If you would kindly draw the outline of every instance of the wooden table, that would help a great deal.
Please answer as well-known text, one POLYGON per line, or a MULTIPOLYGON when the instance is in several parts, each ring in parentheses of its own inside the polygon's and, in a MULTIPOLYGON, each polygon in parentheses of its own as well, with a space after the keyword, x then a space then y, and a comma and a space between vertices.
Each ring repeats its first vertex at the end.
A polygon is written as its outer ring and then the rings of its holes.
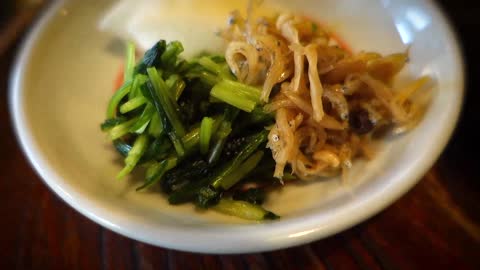
POLYGON ((195 254, 159 248, 128 239, 99 226, 77 213, 50 191, 32 169, 19 147, 13 133, 7 105, 7 83, 9 71, 19 36, 32 17, 33 11, 21 11, 0 30, 0 255, 0 269, 214 269, 480 269, 480 198, 478 142, 478 131, 473 129, 473 123, 479 124, 480 109, 478 103, 480 83, 480 75, 478 30, 480 26, 480 3, 476 1, 445 1, 444 5, 453 18, 463 42, 470 74, 464 113, 455 135, 439 160, 418 185, 406 195, 387 209, 369 220, 347 231, 326 239, 302 246, 278 251, 254 254, 224 256, 195 254))

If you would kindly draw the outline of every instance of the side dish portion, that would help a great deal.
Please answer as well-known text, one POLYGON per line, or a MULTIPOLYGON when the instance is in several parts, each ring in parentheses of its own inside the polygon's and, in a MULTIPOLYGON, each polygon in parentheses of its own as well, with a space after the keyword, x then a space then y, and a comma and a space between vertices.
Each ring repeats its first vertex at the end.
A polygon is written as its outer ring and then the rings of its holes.
POLYGON ((120 154, 125 155, 125 165, 117 177, 121 179, 138 167, 145 167, 145 179, 137 191, 159 184, 171 204, 191 202, 202 208, 211 208, 220 212, 252 220, 274 219, 279 217, 261 206, 269 189, 281 187, 285 182, 299 179, 304 180, 346 174, 355 158, 370 158, 374 155, 370 147, 371 141, 392 129, 397 132, 409 131, 420 119, 425 105, 414 102, 412 96, 428 82, 428 78, 422 77, 402 89, 393 89, 393 80, 408 61, 408 52, 383 56, 377 53, 362 52, 354 54, 325 28, 302 16, 283 14, 273 17, 254 17, 250 9, 245 19, 237 12, 232 13, 228 27, 218 33, 227 42, 224 54, 203 54, 188 60, 182 58, 183 44, 176 42, 158 41, 137 63, 133 44, 128 43, 122 84, 112 97, 108 105, 106 120, 101 126, 120 154))

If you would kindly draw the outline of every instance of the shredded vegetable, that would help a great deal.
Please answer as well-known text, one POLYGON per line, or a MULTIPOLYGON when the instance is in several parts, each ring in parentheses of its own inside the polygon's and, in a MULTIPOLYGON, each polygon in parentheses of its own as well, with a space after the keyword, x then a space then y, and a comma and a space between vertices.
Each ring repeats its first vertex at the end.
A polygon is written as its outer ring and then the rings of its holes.
POLYGON ((376 134, 394 126, 403 127, 402 132, 412 128, 421 116, 425 104, 415 104, 412 99, 413 94, 428 83, 428 76, 415 81, 403 90, 394 90, 392 82, 408 61, 408 53, 398 53, 385 56, 376 53, 362 52, 353 54, 346 48, 340 47, 334 37, 327 29, 304 17, 288 13, 270 18, 265 17, 253 18, 250 13, 245 19, 238 11, 231 14, 230 24, 220 35, 227 41, 226 60, 232 71, 240 81, 250 85, 262 88, 261 100, 265 102, 264 110, 275 114, 275 124, 270 130, 268 146, 272 151, 276 164, 274 175, 281 180, 287 168, 300 179, 314 179, 320 176, 332 176, 341 172, 346 173, 355 157, 371 157, 371 139, 376 134))

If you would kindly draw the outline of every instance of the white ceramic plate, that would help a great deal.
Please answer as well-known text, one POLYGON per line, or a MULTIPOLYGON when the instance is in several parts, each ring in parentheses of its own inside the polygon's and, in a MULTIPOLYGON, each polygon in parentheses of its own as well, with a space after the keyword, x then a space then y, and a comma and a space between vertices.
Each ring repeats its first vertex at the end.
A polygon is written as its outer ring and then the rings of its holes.
MULTIPOLYGON (((411 61, 401 78, 429 74, 436 81, 431 104, 424 118, 417 128, 405 136, 389 139, 373 161, 355 164, 349 183, 341 184, 339 180, 318 181, 302 185, 293 185, 273 193, 265 206, 283 217, 278 221, 263 223, 250 223, 211 212, 198 212, 191 205, 169 206, 163 195, 156 192, 134 192, 135 180, 117 181, 115 175, 121 167, 118 156, 98 127, 103 120, 106 104, 112 93, 113 81, 123 58, 111 53, 112 37, 97 30, 97 23, 111 3, 107 1, 62 1, 50 8, 28 36, 19 54, 11 79, 10 108, 17 135, 25 153, 36 170, 50 188, 75 209, 96 222, 120 234, 155 245, 188 251, 218 253, 237 253, 270 250, 301 244, 325 237, 355 225, 383 209, 411 188, 431 166, 445 146, 454 128, 461 107, 463 92, 463 68, 460 50, 453 32, 439 9, 429 0, 348 0, 296 1, 293 8, 329 24, 356 50, 363 49, 387 53, 401 51, 411 44, 411 61)), ((288 7, 289 0, 282 3, 288 7)))

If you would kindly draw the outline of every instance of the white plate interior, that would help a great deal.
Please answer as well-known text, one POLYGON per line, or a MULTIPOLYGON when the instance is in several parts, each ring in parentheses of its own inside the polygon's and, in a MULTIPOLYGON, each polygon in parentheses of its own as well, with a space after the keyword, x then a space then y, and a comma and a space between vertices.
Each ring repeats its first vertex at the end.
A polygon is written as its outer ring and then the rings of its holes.
MULTIPOLYGON (((357 51, 361 49, 386 53, 404 51, 410 43, 411 62, 397 83, 402 84, 402 78, 430 75, 435 79, 436 84, 431 105, 419 126, 407 135, 387 140, 373 161, 356 163, 347 184, 338 180, 320 181, 288 186, 271 194, 265 206, 283 217, 278 221, 264 224, 248 223, 238 219, 217 214, 212 211, 200 212, 190 205, 170 206, 163 195, 156 192, 135 192, 134 187, 139 184, 133 179, 119 181, 114 178, 122 165, 118 155, 98 127, 104 119, 106 105, 112 93, 113 81, 123 60, 112 50, 112 37, 97 30, 97 23, 112 2, 87 0, 59 4, 49 12, 27 42, 12 78, 11 107, 19 139, 31 162, 49 186, 72 206, 90 218, 117 232, 149 243, 185 250, 224 253, 267 250, 301 243, 323 237, 352 225, 374 214, 409 189, 432 164, 448 140, 459 112, 463 88, 463 68, 456 42, 446 22, 436 8, 428 1, 403 0, 399 1, 342 0, 296 1, 292 8, 328 24, 357 51)), ((212 28, 212 47, 222 43, 215 38, 212 28)), ((288 6, 290 1, 282 1, 281 6, 288 6)))

